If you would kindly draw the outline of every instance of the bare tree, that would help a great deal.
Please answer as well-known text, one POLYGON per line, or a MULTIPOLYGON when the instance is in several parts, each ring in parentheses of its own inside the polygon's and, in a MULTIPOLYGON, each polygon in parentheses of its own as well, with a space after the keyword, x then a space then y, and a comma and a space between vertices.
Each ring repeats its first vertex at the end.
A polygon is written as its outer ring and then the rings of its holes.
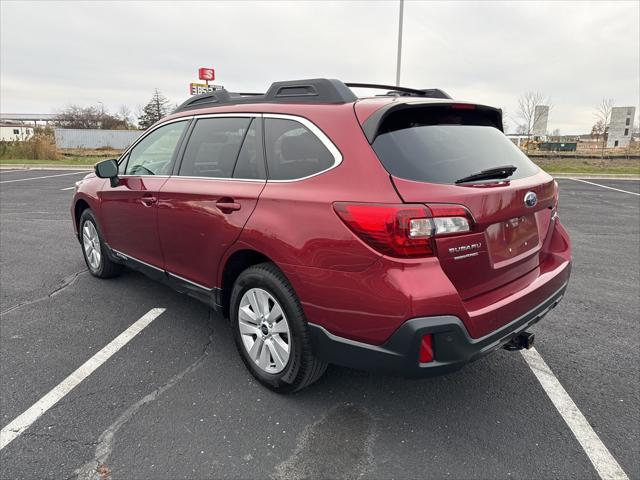
POLYGON ((548 105, 550 109, 551 107, 548 97, 539 92, 528 91, 519 97, 518 102, 518 107, 517 114, 520 121, 519 129, 521 129, 523 134, 527 135, 527 152, 529 147, 529 141, 533 130, 535 119, 535 110, 537 106, 544 105, 548 105))
POLYGON ((127 122, 109 113, 105 108, 103 104, 100 103, 95 106, 82 107, 77 105, 70 105, 59 111, 54 120, 54 125, 64 128, 87 129, 124 129, 129 128, 127 122))
POLYGON ((118 118, 130 126, 133 126, 132 115, 131 109, 126 105, 122 105, 116 114, 117 119, 118 118))
POLYGON ((594 117, 596 118, 597 122, 601 124, 602 134, 602 139, 601 158, 605 157, 604 156, 604 151, 607 141, 609 125, 611 120, 611 114, 615 101, 611 98, 603 98, 599 105, 595 108, 594 117))
POLYGON ((597 120, 595 124, 592 126, 591 133, 591 137, 597 139, 595 140, 600 140, 601 136, 603 136, 605 132, 605 129, 604 124, 601 120, 597 120))
POLYGON ((505 109, 501 109, 502 119, 503 132, 506 134, 508 133, 508 130, 510 126, 509 117, 505 109))

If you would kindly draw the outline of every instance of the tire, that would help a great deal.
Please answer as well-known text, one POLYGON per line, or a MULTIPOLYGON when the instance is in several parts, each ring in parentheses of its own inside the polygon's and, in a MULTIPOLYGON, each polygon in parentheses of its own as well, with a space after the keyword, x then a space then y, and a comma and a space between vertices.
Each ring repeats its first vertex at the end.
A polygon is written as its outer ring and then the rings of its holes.
POLYGON ((320 378, 327 368, 327 363, 316 358, 312 351, 303 310, 292 287, 282 272, 272 263, 262 263, 248 268, 239 275, 233 287, 230 302, 230 318, 237 348, 247 368, 260 383, 279 393, 288 393, 300 390, 311 384, 320 378), (288 345, 288 360, 284 361, 284 344, 288 345), (283 311, 280 316, 277 306, 283 311))
POLYGON ((85 262, 90 273, 94 276, 100 278, 111 278, 117 276, 121 273, 123 266, 112 261, 107 250, 102 234, 95 217, 93 213, 90 209, 85 209, 80 218, 79 225, 80 241, 85 262))

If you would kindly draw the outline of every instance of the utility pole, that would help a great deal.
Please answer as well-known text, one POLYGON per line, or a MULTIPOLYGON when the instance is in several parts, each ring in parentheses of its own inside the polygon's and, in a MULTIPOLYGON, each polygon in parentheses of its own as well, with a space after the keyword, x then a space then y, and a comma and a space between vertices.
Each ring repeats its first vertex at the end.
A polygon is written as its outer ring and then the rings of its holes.
POLYGON ((402 41, 403 19, 403 14, 404 0, 399 0, 399 20, 398 37, 397 60, 396 82, 396 86, 400 86, 401 62, 402 41))

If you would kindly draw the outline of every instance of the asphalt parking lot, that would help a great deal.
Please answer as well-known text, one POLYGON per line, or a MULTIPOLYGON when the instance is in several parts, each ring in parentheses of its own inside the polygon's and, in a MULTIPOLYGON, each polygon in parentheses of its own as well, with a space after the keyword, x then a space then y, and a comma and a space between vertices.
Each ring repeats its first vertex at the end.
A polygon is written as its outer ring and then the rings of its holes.
MULTIPOLYGON (((0 451, 0 475, 2 479, 31 478, 173 479, 178 478, 479 478, 602 478, 574 432, 569 427, 521 353, 499 351, 450 376, 421 380, 406 380, 332 367, 320 381, 300 393, 283 397, 266 390, 250 377, 235 350, 227 323, 199 303, 131 271, 114 280, 101 281, 88 274, 72 230, 68 209, 74 182, 83 176, 71 171, 0 171, 0 422, 3 428, 53 389, 82 364, 153 308, 165 308, 162 314, 0 451)), ((535 327, 537 350, 627 478, 640 478, 640 196, 639 181, 561 179, 560 217, 573 238, 574 260, 572 280, 563 302, 535 327)))

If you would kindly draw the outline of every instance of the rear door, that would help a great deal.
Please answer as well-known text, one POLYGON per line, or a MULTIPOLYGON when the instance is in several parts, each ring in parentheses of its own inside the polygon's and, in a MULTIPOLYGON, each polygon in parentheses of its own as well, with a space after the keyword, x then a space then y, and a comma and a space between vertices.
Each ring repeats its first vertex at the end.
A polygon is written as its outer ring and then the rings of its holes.
POLYGON ((225 115, 200 118, 195 121, 182 155, 182 160, 175 173, 161 188, 158 207, 158 229, 165 260, 165 269, 171 274, 207 289, 213 288, 218 265, 224 253, 238 237, 256 205, 259 196, 266 182, 266 176, 262 143, 262 119, 260 115, 239 114, 231 116, 225 115))
POLYGON ((463 298, 467 299, 499 287, 529 272, 537 267, 544 252, 542 247, 549 230, 556 189, 553 179, 534 164, 500 131, 495 111, 464 105, 453 104, 409 109, 390 114, 383 123, 372 145, 382 163, 391 175, 392 180, 403 201, 412 203, 464 205, 473 217, 472 231, 466 234, 436 238, 436 251, 444 270, 463 298), (507 165, 516 167, 515 173, 504 179, 490 179, 455 183, 467 176, 493 168, 507 165))
POLYGON ((149 133, 137 143, 120 163, 119 185, 111 188, 107 181, 101 194, 101 221, 108 244, 114 249, 118 251, 161 269, 163 264, 163 258, 157 231, 157 201, 160 188, 168 179, 179 144, 188 124, 188 119, 170 123, 155 129, 149 133))

